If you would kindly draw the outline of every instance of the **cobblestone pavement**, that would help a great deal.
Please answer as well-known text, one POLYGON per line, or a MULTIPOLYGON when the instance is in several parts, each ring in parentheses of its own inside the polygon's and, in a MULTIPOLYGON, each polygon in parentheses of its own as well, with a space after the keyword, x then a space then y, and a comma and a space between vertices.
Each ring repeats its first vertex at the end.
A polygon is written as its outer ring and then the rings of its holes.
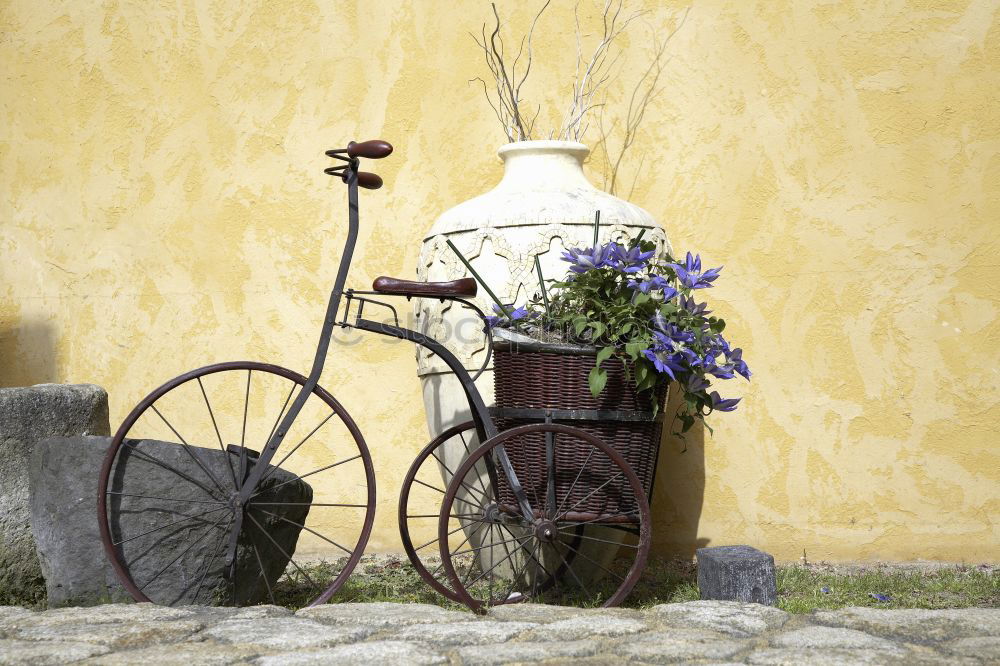
POLYGON ((266 666, 309 664, 477 664, 541 663, 605 664, 633 663, 790 664, 1000 664, 1000 609, 922 610, 886 610, 855 608, 793 616, 775 608, 732 602, 698 601, 657 606, 641 611, 625 609, 582 609, 535 605, 515 605, 497 608, 484 617, 429 605, 376 603, 330 605, 294 612, 271 605, 232 610, 197 606, 170 608, 144 604, 122 604, 35 612, 15 607, 0 607, 0 664, 184 665, 256 664, 266 666))

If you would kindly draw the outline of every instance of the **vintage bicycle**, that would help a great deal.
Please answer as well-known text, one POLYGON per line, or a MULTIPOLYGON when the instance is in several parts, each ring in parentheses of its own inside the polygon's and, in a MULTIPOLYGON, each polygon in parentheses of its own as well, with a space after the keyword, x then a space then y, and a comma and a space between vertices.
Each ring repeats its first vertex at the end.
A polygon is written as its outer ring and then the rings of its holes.
MULTIPOLYGON (((368 544, 376 509, 376 481, 372 457, 361 431, 341 402, 319 384, 335 328, 353 329, 412 342, 439 356, 455 374, 468 400, 472 420, 445 430, 418 453, 402 481, 397 517, 404 550, 420 576, 439 593, 478 611, 497 604, 533 601, 612 606, 623 601, 637 581, 648 556, 651 535, 648 492, 620 453, 599 438, 539 411, 537 421, 500 431, 474 382, 490 363, 491 332, 484 326, 488 354, 478 372, 470 373, 442 342, 400 325, 395 308, 384 297, 450 300, 486 319, 474 302, 478 285, 472 277, 446 282, 418 282, 379 276, 369 291, 345 288, 359 231, 358 188, 379 189, 382 178, 359 170, 361 159, 381 159, 393 152, 388 142, 372 140, 325 152, 339 163, 324 170, 347 185, 348 231, 309 376, 272 364, 248 361, 218 363, 186 372, 155 389, 128 414, 112 439, 99 477, 98 518, 103 547, 122 585, 135 600, 170 605, 201 603, 240 605, 282 601, 289 588, 306 595, 309 605, 325 604, 344 586, 368 544), (365 307, 386 307, 388 321, 365 318, 365 307), (461 464, 447 464, 447 447, 459 447, 461 464)), ((374 379, 366 385, 352 384, 353 400, 386 409, 385 388, 374 379)), ((356 374, 366 359, 340 360, 335 371, 356 374)), ((402 415, 392 414, 401 428, 416 427, 402 415)))

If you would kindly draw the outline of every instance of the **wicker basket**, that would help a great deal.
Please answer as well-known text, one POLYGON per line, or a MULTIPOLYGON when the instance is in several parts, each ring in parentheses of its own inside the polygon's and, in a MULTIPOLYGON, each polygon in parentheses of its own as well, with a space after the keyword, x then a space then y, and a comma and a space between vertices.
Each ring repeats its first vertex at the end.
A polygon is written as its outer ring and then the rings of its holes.
MULTIPOLYGON (((552 418, 553 422, 571 425, 597 437, 619 452, 639 478, 648 500, 653 484, 662 428, 663 407, 667 391, 667 382, 661 382, 654 390, 636 394, 633 371, 627 374, 621 362, 610 360, 601 365, 609 373, 605 390, 595 398, 589 390, 588 375, 595 363, 596 349, 569 345, 496 341, 494 347, 495 420, 500 431, 545 420, 541 414, 529 414, 527 410, 559 410, 564 418, 552 418), (653 400, 658 401, 661 408, 654 417, 653 400)), ((568 504, 578 504, 578 511, 596 515, 629 514, 636 510, 634 494, 624 477, 608 482, 615 475, 609 459, 597 456, 588 462, 586 457, 591 449, 582 446, 575 449, 581 459, 561 460, 555 472, 557 492, 561 498, 572 489, 568 504)), ((539 433, 520 437, 504 445, 515 470, 529 497, 544 495, 547 476, 545 434, 539 433)), ((515 504, 513 493, 501 478, 500 488, 502 501, 515 504)))

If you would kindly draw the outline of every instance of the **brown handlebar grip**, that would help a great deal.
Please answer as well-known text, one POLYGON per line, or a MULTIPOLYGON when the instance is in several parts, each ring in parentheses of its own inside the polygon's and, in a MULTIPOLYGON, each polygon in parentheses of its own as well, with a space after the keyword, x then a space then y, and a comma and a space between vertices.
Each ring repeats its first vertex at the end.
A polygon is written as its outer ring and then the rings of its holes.
POLYGON ((362 157, 370 159, 378 159, 386 157, 392 153, 393 147, 387 142, 380 140, 369 140, 359 143, 353 142, 349 142, 347 149, 348 156, 353 158, 358 157, 362 157))
POLYGON ((357 178, 358 186, 363 188, 372 190, 379 189, 383 184, 383 179, 376 174, 368 172, 357 172, 357 178))

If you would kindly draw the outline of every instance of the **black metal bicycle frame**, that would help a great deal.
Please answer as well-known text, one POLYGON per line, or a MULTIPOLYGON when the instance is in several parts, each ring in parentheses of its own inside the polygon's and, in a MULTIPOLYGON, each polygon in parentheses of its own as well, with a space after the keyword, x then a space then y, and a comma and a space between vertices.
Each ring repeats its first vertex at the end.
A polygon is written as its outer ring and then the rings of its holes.
MULTIPOLYGON (((318 382, 324 367, 334 326, 353 328, 403 339, 422 346, 440 357, 455 374, 467 396, 480 442, 484 442, 497 434, 497 429, 479 392, 468 372, 454 354, 439 342, 418 332, 395 325, 390 325, 364 319, 359 316, 352 324, 346 320, 350 301, 360 292, 344 290, 359 230, 358 183, 358 158, 341 158, 349 162, 342 176, 348 186, 348 232, 338 271, 330 297, 313 365, 306 381, 269 441, 240 491, 237 503, 241 506, 248 501, 285 436, 318 382), (346 294, 348 302, 343 321, 337 322, 342 297, 346 294)), ((525 517, 533 515, 524 490, 503 447, 498 447, 498 459, 525 517)), ((234 553, 240 525, 234 525, 229 552, 230 556, 234 553)), ((441 300, 462 300, 455 298, 432 296, 441 300)), ((489 470, 491 476, 495 476, 495 470, 489 470)))

